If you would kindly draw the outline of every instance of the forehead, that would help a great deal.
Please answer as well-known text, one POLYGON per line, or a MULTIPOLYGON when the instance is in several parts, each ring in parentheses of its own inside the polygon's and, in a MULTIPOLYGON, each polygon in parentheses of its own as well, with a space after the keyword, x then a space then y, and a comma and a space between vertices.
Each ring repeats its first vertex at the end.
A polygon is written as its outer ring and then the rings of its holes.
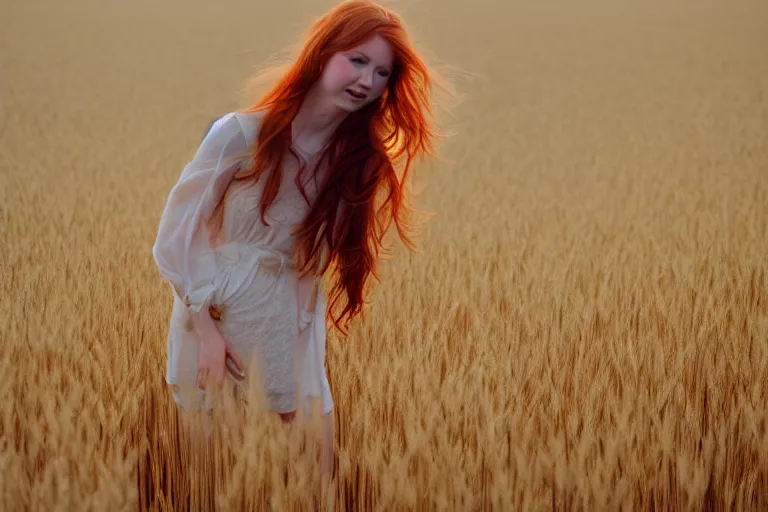
POLYGON ((351 49, 350 52, 356 52, 361 53, 371 60, 374 65, 390 68, 393 64, 394 58, 394 54, 391 45, 383 38, 377 34, 363 43, 351 49))

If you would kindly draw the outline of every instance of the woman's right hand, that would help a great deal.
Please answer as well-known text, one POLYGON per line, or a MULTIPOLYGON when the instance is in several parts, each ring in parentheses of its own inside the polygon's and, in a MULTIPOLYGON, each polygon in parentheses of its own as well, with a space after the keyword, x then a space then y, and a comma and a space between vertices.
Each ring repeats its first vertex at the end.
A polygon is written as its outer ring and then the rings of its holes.
POLYGON ((245 376, 245 370, 240 358, 232 347, 226 342, 210 316, 206 314, 197 314, 194 319, 194 323, 201 340, 200 344, 198 362, 198 372, 195 385, 201 389, 205 389, 213 377, 213 384, 218 388, 223 382, 228 366, 230 367, 232 375, 238 380, 243 380, 245 376))

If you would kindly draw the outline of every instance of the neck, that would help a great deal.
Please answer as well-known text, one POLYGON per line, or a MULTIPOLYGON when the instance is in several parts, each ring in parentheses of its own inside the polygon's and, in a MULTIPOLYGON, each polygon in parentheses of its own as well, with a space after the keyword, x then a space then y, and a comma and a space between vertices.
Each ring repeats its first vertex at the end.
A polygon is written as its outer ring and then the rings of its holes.
POLYGON ((313 88, 307 95, 292 123, 293 142, 305 151, 314 152, 319 151, 330 139, 336 129, 348 114, 321 95, 317 88, 313 88))

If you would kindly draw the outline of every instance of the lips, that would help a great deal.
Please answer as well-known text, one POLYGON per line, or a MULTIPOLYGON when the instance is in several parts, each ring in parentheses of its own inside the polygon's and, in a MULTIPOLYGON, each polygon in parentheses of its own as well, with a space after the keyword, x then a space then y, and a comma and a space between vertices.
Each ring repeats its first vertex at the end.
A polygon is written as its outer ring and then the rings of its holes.
POLYGON ((351 96, 357 99, 361 100, 366 98, 366 95, 355 91, 351 89, 346 89, 346 92, 351 96))

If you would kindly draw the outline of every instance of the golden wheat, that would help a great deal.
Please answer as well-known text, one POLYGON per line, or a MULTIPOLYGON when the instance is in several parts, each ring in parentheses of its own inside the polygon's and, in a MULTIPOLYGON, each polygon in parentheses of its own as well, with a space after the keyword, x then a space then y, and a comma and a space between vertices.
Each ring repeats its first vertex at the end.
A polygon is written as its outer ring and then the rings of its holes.
POLYGON ((431 165, 419 207, 438 213, 425 227, 419 256, 397 252, 375 290, 367 316, 346 339, 329 339, 328 372, 336 403, 336 473, 324 483, 313 461, 312 438, 230 400, 218 413, 209 445, 195 420, 183 424, 164 384, 165 338, 171 298, 150 257, 162 203, 211 117, 240 106, 234 98, 253 66, 293 40, 309 16, 322 12, 331 2, 105 3, 85 0, 65 4, 41 0, 6 4, 0 17, 0 241, 0 508, 7 510, 220 510, 300 509, 457 510, 768 509, 768 6, 759 0, 646 2, 399 2, 416 36, 442 58, 477 74, 457 115, 457 134, 442 150, 450 165, 431 165))

